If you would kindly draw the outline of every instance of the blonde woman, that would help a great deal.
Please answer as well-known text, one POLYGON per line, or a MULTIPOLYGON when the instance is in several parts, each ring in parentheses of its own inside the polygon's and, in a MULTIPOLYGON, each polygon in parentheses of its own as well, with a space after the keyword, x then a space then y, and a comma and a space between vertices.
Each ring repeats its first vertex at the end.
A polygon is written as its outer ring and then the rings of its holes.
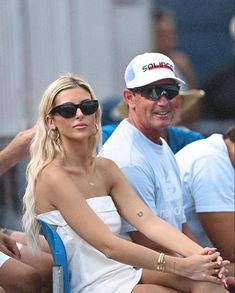
POLYGON ((150 210, 138 198, 117 166, 110 160, 96 157, 95 152, 100 138, 100 109, 96 98, 89 84, 78 77, 70 75, 60 77, 48 86, 42 98, 40 105, 35 137, 31 149, 31 159, 27 172, 28 185, 24 198, 25 213, 23 219, 24 226, 31 246, 36 250, 39 231, 36 217, 43 219, 55 227, 63 240, 67 251, 70 273, 71 292, 94 293, 129 293, 206 292, 226 292, 222 283, 222 274, 223 268, 228 262, 221 259, 216 249, 210 248, 203 249, 168 224, 152 214, 150 210), (121 222, 121 216, 153 241, 184 256, 180 258, 165 255, 126 240, 124 235, 120 236, 121 222))

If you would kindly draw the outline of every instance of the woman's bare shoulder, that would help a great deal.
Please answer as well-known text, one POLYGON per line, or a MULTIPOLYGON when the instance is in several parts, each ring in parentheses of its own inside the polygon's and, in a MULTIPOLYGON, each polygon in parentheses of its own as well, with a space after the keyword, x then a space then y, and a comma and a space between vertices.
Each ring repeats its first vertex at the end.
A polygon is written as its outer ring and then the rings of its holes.
POLYGON ((63 179, 66 173, 64 169, 58 160, 55 160, 53 161, 43 168, 39 175, 37 179, 38 182, 49 183, 59 182, 60 179, 63 179))
POLYGON ((97 166, 101 166, 100 167, 105 169, 110 168, 117 168, 117 167, 116 163, 112 160, 107 158, 101 157, 96 157, 96 162, 97 166))

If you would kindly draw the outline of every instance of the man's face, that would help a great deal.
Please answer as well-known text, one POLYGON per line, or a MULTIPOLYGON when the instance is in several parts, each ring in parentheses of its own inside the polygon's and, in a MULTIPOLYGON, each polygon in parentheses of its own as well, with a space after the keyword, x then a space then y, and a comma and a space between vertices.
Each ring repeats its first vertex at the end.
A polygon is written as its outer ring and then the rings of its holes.
MULTIPOLYGON (((171 122, 174 114, 175 104, 175 98, 169 100, 166 96, 162 95, 159 99, 155 100, 151 100, 143 96, 138 92, 133 94, 131 106, 129 103, 129 119, 131 123, 132 123, 140 130, 150 139, 154 141, 160 136, 163 129, 167 127, 171 122)), ((173 84, 176 82, 171 79, 166 79, 153 83, 155 85, 173 84)))

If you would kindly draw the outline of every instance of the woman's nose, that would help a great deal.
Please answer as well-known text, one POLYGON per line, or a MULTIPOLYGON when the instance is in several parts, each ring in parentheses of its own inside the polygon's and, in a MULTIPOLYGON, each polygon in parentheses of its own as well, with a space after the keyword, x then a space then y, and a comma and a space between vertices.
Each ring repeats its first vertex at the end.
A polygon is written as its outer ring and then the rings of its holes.
POLYGON ((77 108, 76 115, 75 117, 78 118, 83 116, 83 114, 80 108, 77 108))

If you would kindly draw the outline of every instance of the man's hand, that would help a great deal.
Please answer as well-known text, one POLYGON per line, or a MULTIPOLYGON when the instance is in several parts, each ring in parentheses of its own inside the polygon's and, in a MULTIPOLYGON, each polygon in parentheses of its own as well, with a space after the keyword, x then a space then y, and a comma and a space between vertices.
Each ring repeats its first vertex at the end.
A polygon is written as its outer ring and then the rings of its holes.
POLYGON ((14 240, 10 237, 9 236, 2 233, 0 233, 0 252, 2 252, 7 255, 8 255, 13 258, 20 258, 21 256, 20 252, 16 244, 15 240, 14 240))
POLYGON ((35 134, 35 128, 30 128, 30 129, 19 132, 12 140, 0 153, 0 175, 4 173, 9 169, 15 165, 18 161, 23 159, 29 155, 29 147, 32 140, 35 134))

